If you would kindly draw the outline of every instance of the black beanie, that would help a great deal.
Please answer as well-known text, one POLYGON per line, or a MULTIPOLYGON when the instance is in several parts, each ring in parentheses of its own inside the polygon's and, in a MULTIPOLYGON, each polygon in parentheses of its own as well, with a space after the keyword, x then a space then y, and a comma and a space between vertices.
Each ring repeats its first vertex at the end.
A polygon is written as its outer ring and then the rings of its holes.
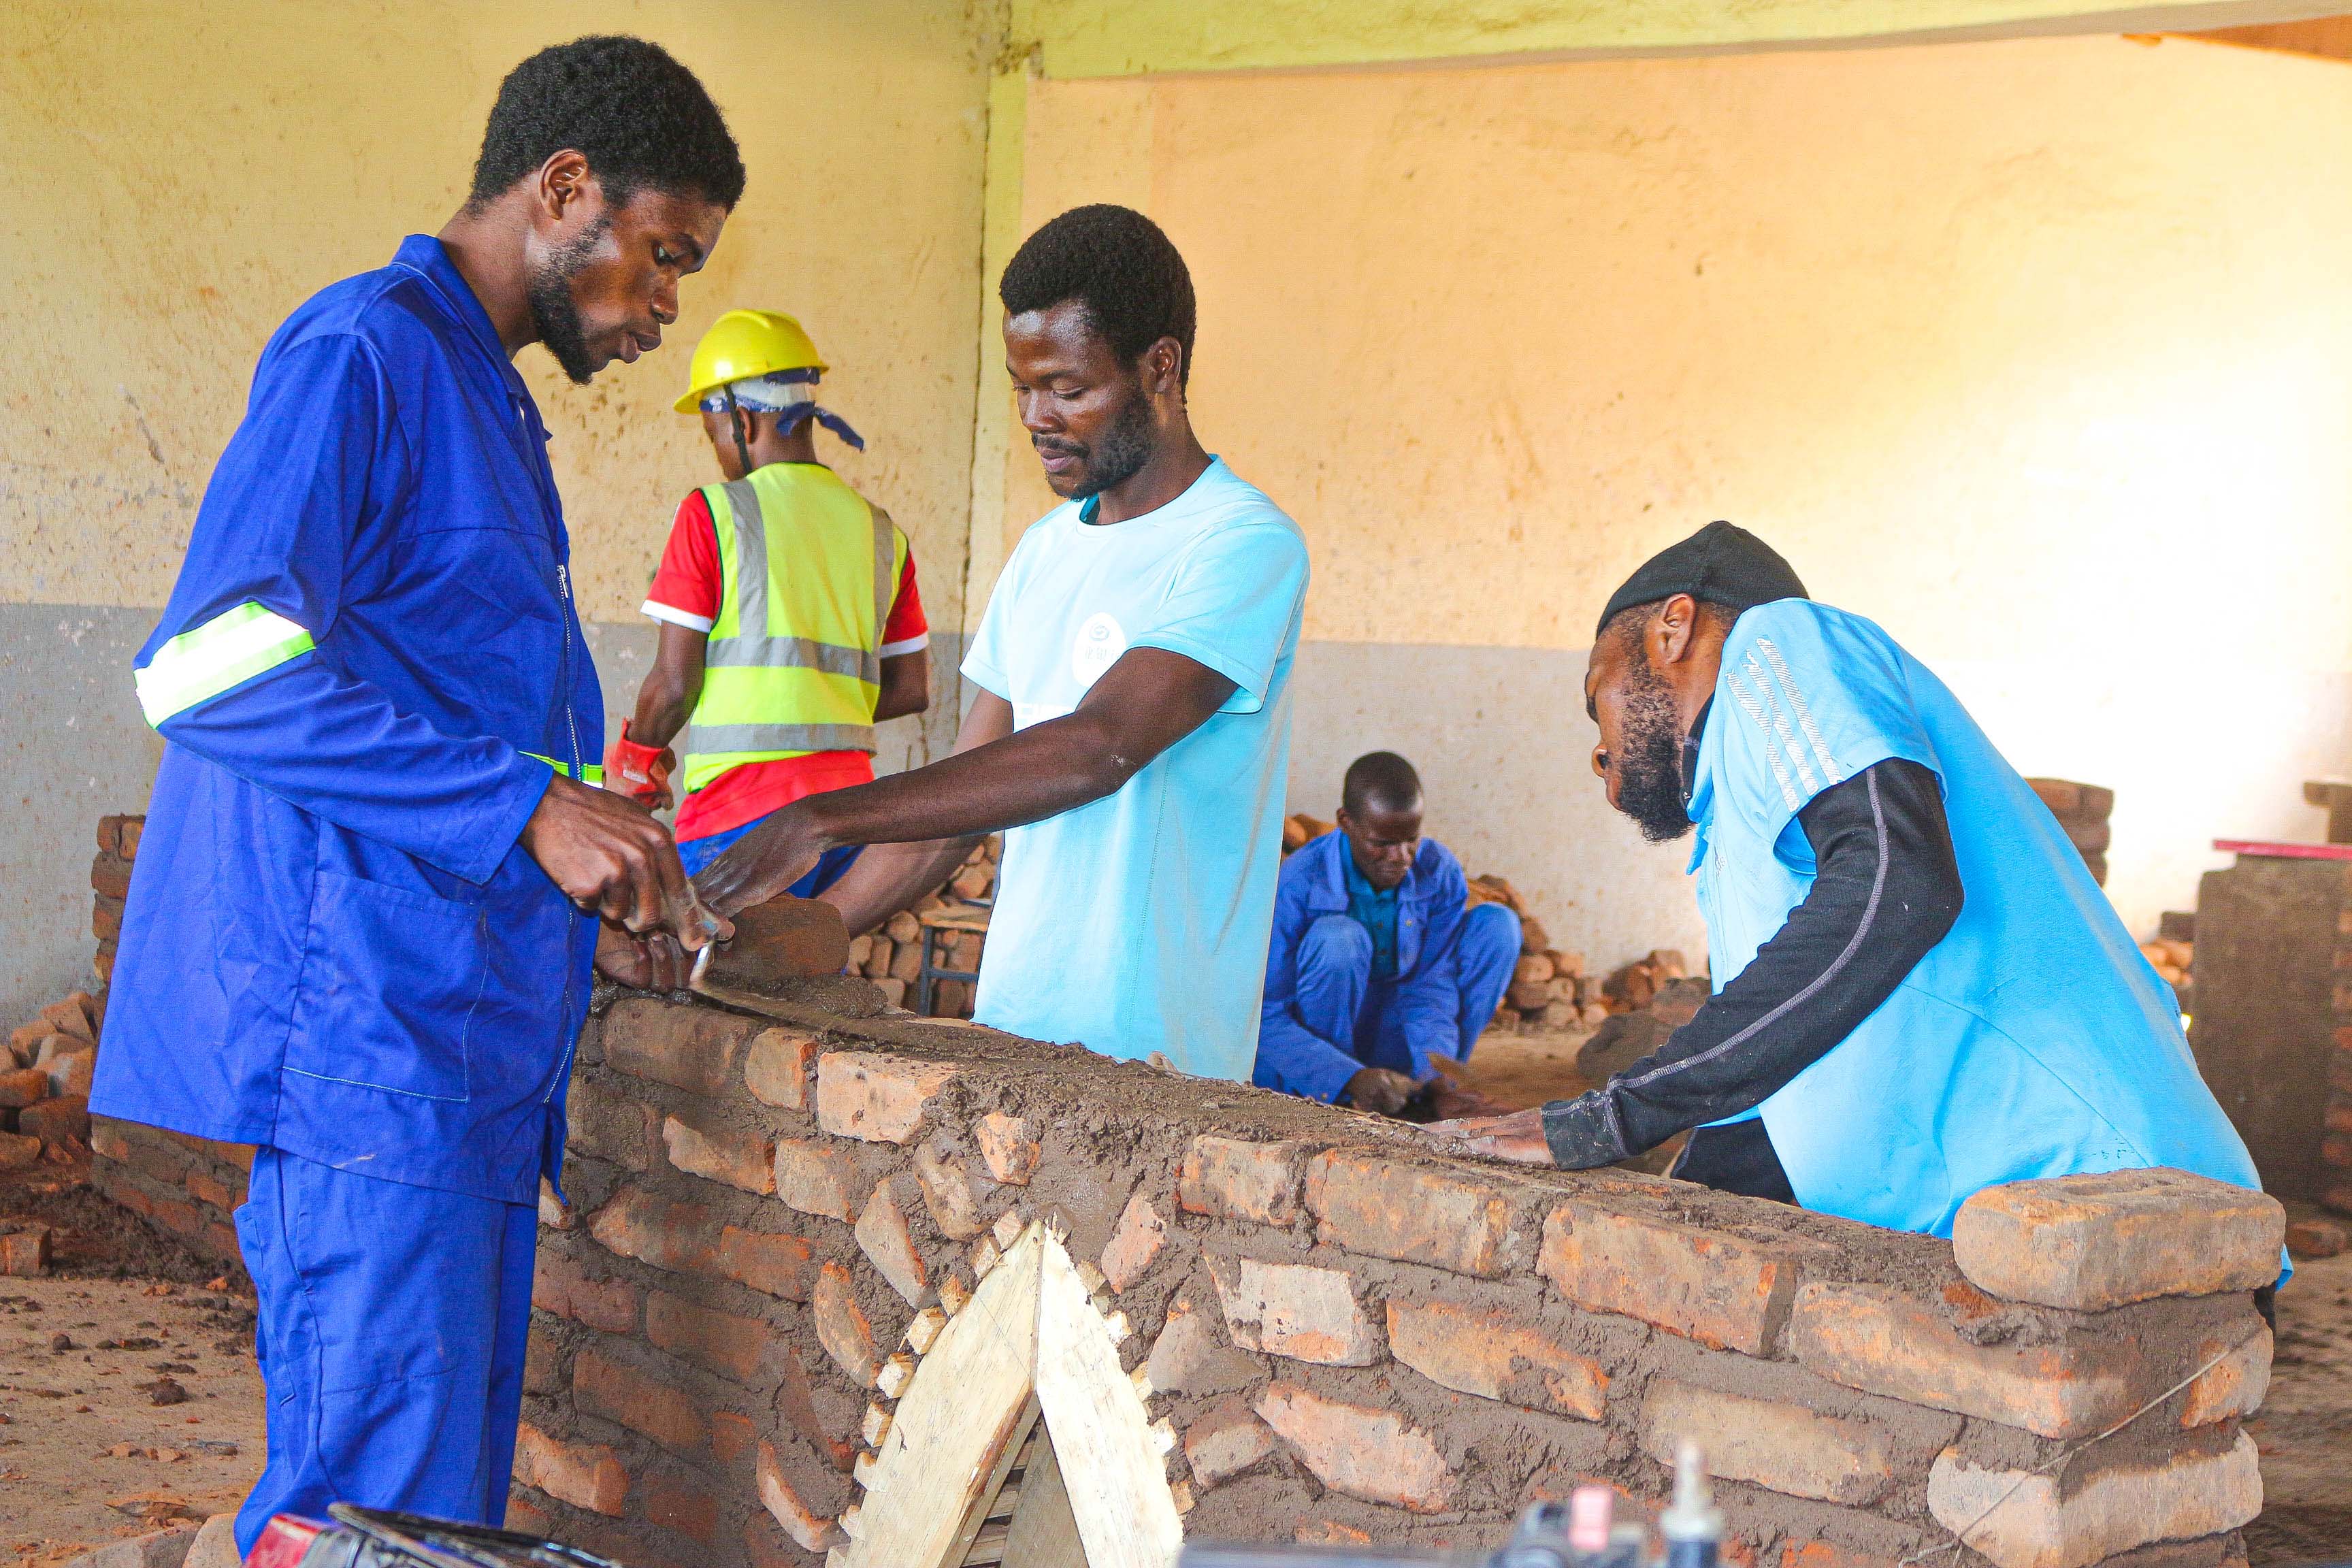
POLYGON ((1784 558, 1751 532, 1723 521, 1716 521, 1644 562, 1609 600, 1596 628, 1596 638, 1622 610, 1685 593, 1699 601, 1722 605, 1736 613, 1780 599, 1808 596, 1804 585, 1784 558))

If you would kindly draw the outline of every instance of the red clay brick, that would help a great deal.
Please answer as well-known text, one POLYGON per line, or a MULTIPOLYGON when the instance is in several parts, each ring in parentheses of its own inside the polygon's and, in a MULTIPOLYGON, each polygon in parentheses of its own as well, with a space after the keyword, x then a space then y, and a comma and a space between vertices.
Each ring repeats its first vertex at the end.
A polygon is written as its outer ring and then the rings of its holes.
POLYGON ((897 1195, 893 1178, 886 1177, 875 1187, 857 1220, 853 1233, 862 1251, 893 1289, 912 1307, 923 1306, 932 1293, 929 1276, 921 1255, 912 1239, 905 1212, 897 1195))
POLYGON ((1282 1226, 1292 1224, 1299 1214, 1298 1193, 1307 1150, 1295 1143, 1260 1143, 1202 1134, 1192 1141, 1182 1165, 1178 1192, 1178 1205, 1188 1212, 1282 1226))
POLYGON ((2178 1425, 2185 1428, 2208 1425, 2234 1416, 2248 1415, 2260 1407, 2267 1394, 2271 1373, 2274 1337, 2266 1324, 2249 1320, 2229 1335, 2209 1338, 2199 1345, 2194 1364, 2200 1367, 2219 1354, 2224 1358, 2196 1377, 2186 1392, 2184 1409, 2178 1425))
POLYGON ((714 1272, 764 1293, 796 1301, 806 1301, 814 1276, 814 1248, 807 1239, 789 1233, 752 1231, 730 1225, 721 1228, 714 1262, 714 1272))
POLYGON ((622 1094, 614 1093, 586 1081, 574 1080, 567 1098, 568 1146, 586 1156, 606 1160, 640 1174, 651 1169, 657 1141, 658 1111, 653 1104, 622 1094))
POLYGON ((1739 1237, 1655 1218, 1570 1202, 1554 1210, 1546 1222, 1537 1268, 1570 1300, 1585 1309, 1633 1317, 1706 1345, 1754 1354, 1767 1354, 1778 1338, 1797 1283, 1796 1261, 1783 1252, 1739 1237))
POLYGON ((113 854, 102 852, 94 858, 90 873, 89 884, 95 894, 119 900, 126 900, 131 879, 133 862, 113 854))
POLYGON ((1364 1366, 1380 1358, 1381 1336, 1355 1294, 1353 1279, 1343 1270, 1212 1256, 1207 1260, 1233 1342, 1244 1350, 1259 1351, 1320 1364, 1364 1366))
POLYGON ((1228 1400, 1198 1417, 1186 1432, 1184 1442, 1185 1460, 1195 1480, 1204 1488, 1213 1487, 1255 1466, 1275 1452, 1276 1440, 1270 1428, 1238 1400, 1228 1400))
POLYGON ((698 1305, 667 1292, 648 1291, 646 1301, 646 1334, 653 1344, 741 1384, 753 1383, 771 1335, 770 1326, 762 1321, 698 1305))
POLYGON ((1327 1488, 1366 1500, 1420 1512, 1439 1512, 1448 1508, 1458 1479, 1428 1433, 1411 1426, 1392 1412, 1325 1398, 1297 1385, 1276 1381, 1255 1401, 1255 1413, 1284 1439, 1327 1488))
POLYGON ((1949 1531, 1968 1531, 1969 1544, 2001 1568, 2085 1568, 2151 1542, 2194 1540, 2231 1531, 2249 1522, 2262 1510, 2263 1485, 2254 1441, 2242 1431, 2231 1447, 2215 1454, 2183 1453, 2069 1470, 2063 1491, 2058 1476, 2015 1468, 1976 1466, 1953 1448, 1943 1451, 1930 1470, 1927 1493, 1930 1514, 1949 1531))
POLYGON ((629 998, 615 1004, 604 1019, 603 1038, 607 1064, 619 1070, 708 1097, 719 1097, 732 1079, 736 1057, 755 1026, 751 1020, 706 1007, 647 998, 629 998))
POLYGON ((624 1279, 590 1279, 576 1258, 552 1246, 541 1248, 537 1259, 532 1295, 533 1306, 611 1334, 634 1334, 638 1323, 638 1290, 624 1279))
POLYGON ((860 1387, 871 1386, 880 1368, 869 1321, 856 1300, 853 1277, 846 1266, 829 1262, 823 1267, 814 1296, 813 1315, 818 1339, 836 1364, 860 1387))
POLYGON ((2271 1284, 2277 1275, 2285 1219, 2283 1205, 2264 1193, 2180 1171, 2158 1168, 2032 1180, 1984 1189, 1960 1205, 1952 1229, 1955 1262, 1970 1282, 1997 1297, 2075 1310, 2098 1311, 2159 1296, 2191 1296, 2252 1289, 2271 1284))
POLYGON ((713 1271, 715 1259, 710 1211, 704 1205, 666 1199, 636 1187, 624 1187, 589 1220, 589 1235, 611 1251, 669 1270, 713 1271))
POLYGON ((1025 1185, 1031 1181, 1041 1157, 1041 1149, 1033 1122, 1001 1112, 991 1112, 973 1125, 973 1137, 992 1179, 1003 1184, 1025 1185))
POLYGON ((1827 1378, 1868 1392, 2024 1428, 2045 1437, 2073 1438, 2098 1432, 2135 1409, 2142 1381, 2137 1351, 2116 1343, 1971 1344, 1937 1305, 1889 1287, 1813 1283, 1799 1290, 1790 1322, 1790 1350, 1803 1365, 1827 1378))
POLYGON ((551 1334, 533 1324, 527 1331, 525 1367, 523 1384, 526 1394, 553 1395, 561 1393, 564 1383, 563 1370, 558 1343, 551 1334))
POLYGON ((1597 1360, 1577 1353, 1542 1326, 1527 1321, 1523 1313, 1499 1307, 1480 1308, 1441 1300, 1411 1301, 1391 1299, 1386 1306, 1389 1349, 1395 1359, 1444 1387, 1519 1405, 1597 1421, 1604 1419, 1609 1374, 1597 1360))
POLYGON ((1130 1197, 1102 1255, 1100 1265, 1105 1279, 1114 1292, 1123 1293, 1144 1275, 1160 1254, 1166 1238, 1166 1221, 1147 1196, 1139 1191, 1130 1197))
POLYGON ((730 1128, 711 1118, 693 1122, 672 1115, 665 1119, 661 1134, 670 1164, 679 1171, 763 1195, 775 1190, 772 1147, 765 1138, 730 1128))
POLYGON ((828 1133, 874 1142, 905 1144, 913 1139, 936 1096, 959 1074, 956 1066, 862 1051, 832 1051, 820 1058, 817 1069, 816 1111, 820 1127, 828 1133))
POLYGON ((818 1513, 804 1500, 802 1490, 793 1487, 772 1446, 761 1442, 757 1454, 756 1485, 761 1505, 793 1542, 808 1552, 824 1552, 845 1540, 833 1520, 818 1513))
POLYGON ((675 1453, 691 1458, 708 1450, 709 1426, 693 1398, 674 1384, 609 1358, 600 1348, 582 1350, 573 1361, 573 1398, 578 1410, 632 1428, 675 1453))
POLYGON ((1500 1186, 1365 1150, 1339 1150, 1317 1156, 1307 1167, 1306 1204, 1321 1223, 1319 1234, 1326 1242, 1367 1255, 1429 1265, 1475 1276, 1496 1277, 1524 1265, 1526 1250, 1517 1225, 1518 1205, 1500 1186))
POLYGON ((525 1421, 517 1429, 515 1479, 572 1506, 616 1518, 623 1514, 629 1479, 613 1448, 603 1445, 564 1443, 525 1421))
POLYGON ((1680 1441, 1696 1439, 1704 1450, 1711 1475, 1747 1481, 1786 1494, 1851 1505, 1874 1503, 1894 1485, 1895 1458, 1888 1435, 1866 1420, 1830 1416, 1795 1405, 1722 1393, 1663 1377, 1653 1380, 1643 1404, 1641 1439, 1645 1451, 1664 1465, 1673 1466, 1680 1441))
POLYGON ((745 1083, 754 1097, 767 1105, 797 1111, 809 1109, 809 1068, 824 1049, 814 1037, 797 1031, 769 1027, 751 1038, 745 1056, 745 1083))
POLYGON ((845 1146, 814 1141, 782 1140, 776 1145, 773 1162, 775 1193, 787 1206, 802 1213, 824 1215, 854 1224, 865 1188, 853 1151, 845 1146))
POLYGON ((715 1411, 710 1414, 712 1455, 721 1465, 731 1466, 752 1454, 757 1430, 749 1417, 730 1411, 715 1411))
POLYGON ((677 1532, 705 1545, 715 1544, 719 1513, 718 1498, 698 1480, 666 1467, 658 1467, 646 1477, 643 1489, 644 1515, 651 1522, 677 1532))
POLYGON ((50 1096, 50 1076, 45 1068, 26 1068, 0 1072, 0 1109, 19 1109, 30 1106, 50 1096))
MULTIPOLYGON (((87 1096, 65 1095, 48 1099, 19 1110, 18 1132, 41 1139, 45 1143, 61 1145, 69 1138, 88 1139, 90 1128, 87 1096)), ((202 1178, 211 1190, 195 1195, 222 1207, 234 1207, 241 1200, 218 1181, 207 1176, 202 1178)), ((191 1192, 197 1177, 191 1176, 191 1192)))
POLYGON ((1238 1388, 1254 1380, 1262 1371, 1262 1363, 1226 1345, 1211 1321, 1222 1316, 1201 1310, 1181 1292, 1171 1302, 1165 1321, 1145 1363, 1146 1375, 1155 1392, 1197 1395, 1238 1388))

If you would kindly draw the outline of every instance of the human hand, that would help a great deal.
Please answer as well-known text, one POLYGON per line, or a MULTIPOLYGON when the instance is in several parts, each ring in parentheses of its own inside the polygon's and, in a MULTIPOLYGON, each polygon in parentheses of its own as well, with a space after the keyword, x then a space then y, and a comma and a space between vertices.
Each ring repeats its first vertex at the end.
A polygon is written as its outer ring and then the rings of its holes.
POLYGON ((582 784, 560 774, 555 776, 521 832, 520 844, 575 905, 635 934, 669 931, 690 952, 725 934, 724 924, 702 908, 684 873, 671 834, 643 808, 621 795, 582 784))
POLYGON ((809 815, 795 803, 778 809, 717 858, 694 879, 694 886, 703 901, 720 916, 730 916, 741 910, 780 897, 817 864, 824 848, 809 815))
POLYGON ((1538 1107, 1498 1116, 1472 1118, 1429 1123, 1425 1132, 1445 1144, 1450 1152, 1532 1164, 1550 1165, 1555 1162, 1543 1132, 1543 1108, 1538 1107))
POLYGON ((1350 1077, 1339 1097, 1341 1102, 1370 1112, 1395 1118, 1418 1091, 1419 1085, 1408 1075, 1383 1068, 1365 1068, 1350 1077))
POLYGON ((658 931, 641 937, 614 925, 600 925, 594 958, 595 972, 620 984, 639 990, 675 991, 688 989, 696 960, 673 937, 658 931))

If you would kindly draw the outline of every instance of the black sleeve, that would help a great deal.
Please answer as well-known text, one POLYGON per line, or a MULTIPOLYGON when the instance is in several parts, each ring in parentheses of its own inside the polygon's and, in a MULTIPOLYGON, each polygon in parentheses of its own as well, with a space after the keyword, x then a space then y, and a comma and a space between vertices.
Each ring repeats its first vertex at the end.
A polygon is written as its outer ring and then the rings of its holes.
POLYGON ((1816 858, 1816 878, 1807 895, 1748 966, 1656 1050, 1591 1093, 1544 1107, 1546 1139, 1559 1165, 1574 1170, 1609 1164, 1653 1147, 1678 1131, 1738 1113, 1759 1103, 1833 1047, 1880 1005, 1958 919, 1964 896, 1937 780, 1929 770, 1906 760, 1887 760, 1819 794, 1798 816, 1816 858))

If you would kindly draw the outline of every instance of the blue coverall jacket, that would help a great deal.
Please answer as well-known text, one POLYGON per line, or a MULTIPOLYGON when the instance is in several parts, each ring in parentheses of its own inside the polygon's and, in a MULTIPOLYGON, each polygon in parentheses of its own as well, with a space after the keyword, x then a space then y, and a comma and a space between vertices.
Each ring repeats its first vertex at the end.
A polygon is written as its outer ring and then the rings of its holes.
MULTIPOLYGON (((1335 830, 1306 844, 1285 862, 1278 880, 1254 1082, 1328 1100, 1365 1064, 1308 1030, 1294 1011, 1297 984, 1297 953, 1305 931, 1322 916, 1349 913, 1346 867, 1349 852, 1345 834, 1335 830)), ((1461 996, 1450 963, 1465 910, 1467 883, 1457 857, 1435 839, 1423 838, 1411 871, 1398 889, 1397 971, 1388 1005, 1404 1038, 1416 1045, 1456 1039, 1461 996)), ((1427 1077, 1426 1061, 1416 1061, 1414 1077, 1427 1077)))
POLYGON ((570 1053, 584 1018, 595 932, 517 841, 559 763, 582 777, 603 749, 601 693, 569 594, 568 543, 538 410, 475 296, 436 239, 411 236, 388 267, 328 287, 296 311, 265 348, 240 426, 210 480, 173 595, 136 663, 142 704, 166 741, 123 925, 92 1110, 218 1140, 260 1143, 339 1169, 509 1203, 530 1202, 560 1152, 570 1053))

